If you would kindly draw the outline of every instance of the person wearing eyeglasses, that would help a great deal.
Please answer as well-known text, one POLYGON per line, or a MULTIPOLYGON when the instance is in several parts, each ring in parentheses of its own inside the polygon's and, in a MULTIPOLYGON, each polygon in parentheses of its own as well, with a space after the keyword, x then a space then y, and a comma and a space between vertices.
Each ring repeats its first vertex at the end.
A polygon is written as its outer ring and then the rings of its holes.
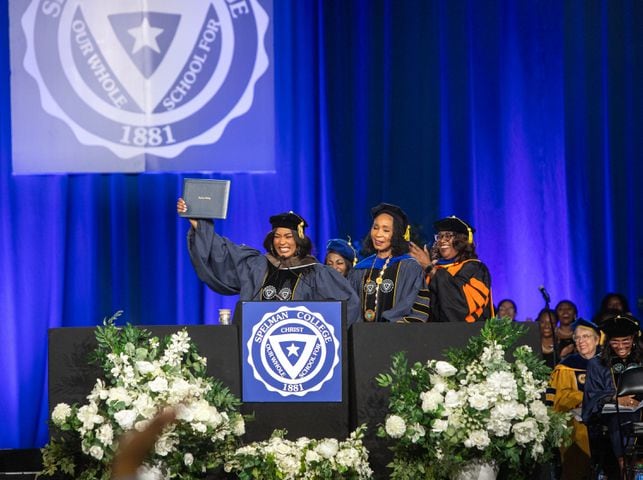
POLYGON ((587 427, 582 423, 580 417, 586 379, 587 364, 596 354, 599 348, 600 336, 600 331, 598 326, 592 322, 579 318, 572 324, 573 332, 573 339, 578 353, 567 356, 556 366, 551 375, 550 384, 547 390, 547 401, 557 412, 573 412, 572 425, 572 444, 568 447, 561 448, 562 470, 561 480, 579 480, 588 478, 590 471, 590 451, 587 427))
MULTIPOLYGON (((623 448, 618 426, 617 416, 613 413, 602 414, 605 404, 618 402, 620 407, 638 407, 641 399, 632 395, 616 397, 616 389, 621 373, 630 367, 641 365, 642 357, 637 339, 640 333, 639 320, 629 314, 623 313, 606 319, 601 328, 605 336, 605 346, 600 354, 591 359, 587 365, 587 372, 582 409, 582 419, 588 428, 592 462, 601 465, 608 478, 619 478, 623 468, 623 448), (609 432, 606 440, 603 434, 604 427, 609 432)), ((630 413, 620 414, 620 420, 639 421, 640 411, 630 413)))
POLYGON ((488 268, 478 258, 473 237, 475 229, 462 219, 452 216, 435 221, 434 226, 436 231, 435 242, 429 251, 425 244, 423 249, 414 243, 410 243, 410 253, 426 271, 426 291, 420 291, 417 304, 423 295, 428 295, 430 308, 429 321, 436 322, 464 321, 469 323, 490 318, 494 315, 491 290, 491 278, 488 268))

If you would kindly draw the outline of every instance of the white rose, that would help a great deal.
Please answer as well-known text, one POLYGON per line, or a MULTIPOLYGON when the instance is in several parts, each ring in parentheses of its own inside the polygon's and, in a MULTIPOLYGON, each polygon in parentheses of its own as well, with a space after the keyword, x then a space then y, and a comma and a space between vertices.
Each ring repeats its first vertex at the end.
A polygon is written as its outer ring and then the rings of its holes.
POLYGON ((424 412, 432 412, 436 410, 439 405, 443 403, 443 399, 442 395, 439 391, 435 390, 429 390, 431 391, 424 392, 419 395, 422 401, 422 405, 421 407, 424 412))
POLYGON ((487 447, 490 443, 490 439, 486 431, 480 430, 475 430, 470 433, 468 437, 464 442, 465 447, 470 448, 474 447, 482 450, 487 447))
POLYGON ((93 457, 98 460, 102 460, 104 453, 103 449, 99 446, 92 446, 89 450, 89 454, 93 457))
POLYGON ((436 419, 438 420, 435 420, 432 427, 432 431, 435 432, 445 432, 449 424, 447 420, 440 419, 436 419))
POLYGON ((334 439, 326 439, 322 440, 316 448, 316 451, 322 456, 329 459, 333 457, 337 453, 338 449, 338 440, 334 439))
POLYGON ((122 410, 114 414, 114 418, 122 429, 127 430, 131 429, 135 422, 137 417, 135 410, 125 409, 127 410, 122 410))
POLYGON ((468 402, 473 409, 480 411, 487 410, 489 407, 489 403, 488 399, 485 395, 475 391, 470 394, 468 398, 468 402))
POLYGON ((449 377, 454 375, 457 373, 457 369, 449 363, 445 361, 437 361, 435 367, 436 371, 439 375, 443 377, 449 377))
POLYGON ((512 427, 512 431, 516 440, 516 442, 523 445, 529 443, 535 439, 538 432, 538 428, 537 423, 534 418, 529 418, 524 421, 517 423, 512 427))
POLYGON ((403 418, 397 415, 391 415, 386 419, 385 426, 385 430, 387 434, 393 438, 399 438, 403 436, 406 430, 406 426, 405 422, 403 418))
POLYGON ((52 413, 52 420, 55 424, 59 426, 63 424, 67 419, 70 415, 72 411, 70 406, 65 403, 59 403, 54 409, 52 413))
POLYGON ((193 464, 194 458, 192 454, 190 453, 186 453, 184 456, 183 461, 186 466, 190 466, 193 464))
POLYGON ((314 450, 308 450, 305 455, 305 459, 306 463, 309 463, 318 462, 322 460, 322 458, 319 453, 318 453, 314 450))

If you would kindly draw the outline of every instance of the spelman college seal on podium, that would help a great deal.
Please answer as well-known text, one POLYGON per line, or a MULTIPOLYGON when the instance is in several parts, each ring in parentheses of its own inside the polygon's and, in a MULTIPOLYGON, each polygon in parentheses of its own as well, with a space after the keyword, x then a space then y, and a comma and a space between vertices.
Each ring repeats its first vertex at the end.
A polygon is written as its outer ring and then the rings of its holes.
POLYGON ((268 59, 263 40, 268 27, 268 16, 257 0, 205 0, 194 2, 171 0, 144 2, 116 0, 32 0, 21 19, 27 43, 24 66, 38 84, 43 110, 67 123, 81 144, 106 147, 120 158, 131 158, 144 152, 167 158, 175 157, 191 146, 216 143, 231 120, 246 113, 252 106, 255 84, 268 68, 268 59), (141 9, 141 5, 149 6, 149 10, 141 9))
POLYGON ((280 401, 342 401, 341 368, 341 302, 309 302, 307 306, 300 303, 248 302, 243 305, 243 334, 245 363, 243 369, 243 389, 242 398, 243 402, 280 401))

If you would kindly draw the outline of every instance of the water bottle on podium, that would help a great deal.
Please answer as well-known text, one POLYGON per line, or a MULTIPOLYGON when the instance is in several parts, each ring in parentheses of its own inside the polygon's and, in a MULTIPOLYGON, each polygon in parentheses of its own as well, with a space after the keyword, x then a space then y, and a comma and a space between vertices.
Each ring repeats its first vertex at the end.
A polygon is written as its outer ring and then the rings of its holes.
POLYGON ((223 308, 219 309, 219 324, 222 325, 230 325, 231 323, 231 309, 226 308, 223 308))

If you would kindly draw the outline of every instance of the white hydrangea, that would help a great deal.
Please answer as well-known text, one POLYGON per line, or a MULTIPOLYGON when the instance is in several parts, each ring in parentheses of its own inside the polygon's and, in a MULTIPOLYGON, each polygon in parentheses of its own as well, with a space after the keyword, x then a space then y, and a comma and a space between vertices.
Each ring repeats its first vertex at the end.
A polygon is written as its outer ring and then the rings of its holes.
POLYGON ((397 415, 390 415, 385 422, 385 430, 390 437, 395 438, 399 438, 403 436, 406 430, 406 424, 403 418, 397 415))
POLYGON ((68 418, 71 415, 72 411, 71 407, 66 403, 58 403, 52 412, 52 421, 57 425, 62 425, 68 418))
POLYGON ((517 383, 512 373, 507 371, 497 371, 490 374, 487 379, 487 384, 490 391, 494 391, 498 396, 507 400, 512 400, 517 398, 517 383))

